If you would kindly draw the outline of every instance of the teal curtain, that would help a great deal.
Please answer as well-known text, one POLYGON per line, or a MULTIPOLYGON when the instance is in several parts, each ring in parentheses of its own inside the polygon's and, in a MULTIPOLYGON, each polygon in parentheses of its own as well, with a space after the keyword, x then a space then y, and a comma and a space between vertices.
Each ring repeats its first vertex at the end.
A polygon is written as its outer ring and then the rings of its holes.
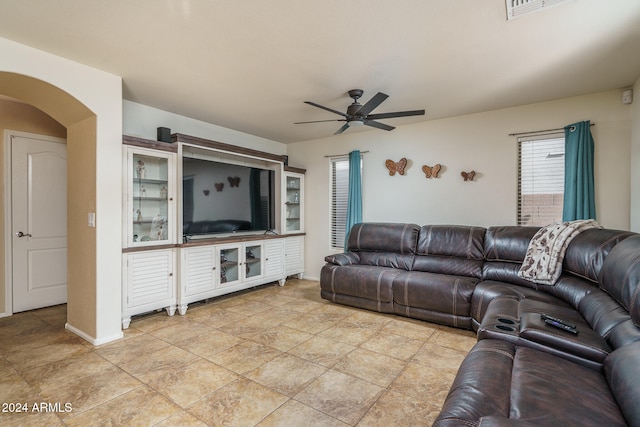
POLYGON ((349 178, 348 199, 347 214, 345 230, 345 239, 344 246, 346 251, 346 249, 349 233, 353 225, 362 222, 362 190, 361 167, 361 155, 359 150, 355 150, 349 153, 349 178))
POLYGON ((594 141, 590 129, 590 121, 584 121, 569 125, 564 128, 565 134, 565 175, 563 217, 563 222, 584 219, 596 219, 594 184, 594 141))

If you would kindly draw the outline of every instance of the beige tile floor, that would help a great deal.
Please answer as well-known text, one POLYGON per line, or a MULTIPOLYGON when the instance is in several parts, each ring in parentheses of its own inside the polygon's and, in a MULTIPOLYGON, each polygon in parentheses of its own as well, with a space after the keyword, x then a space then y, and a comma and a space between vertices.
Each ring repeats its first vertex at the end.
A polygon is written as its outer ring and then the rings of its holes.
POLYGON ((0 426, 113 426, 120 425, 155 426, 430 426, 441 407, 459 365, 476 340, 473 333, 390 315, 385 315, 330 303, 321 299, 318 282, 290 279, 284 287, 270 285, 190 306, 186 315, 169 317, 163 311, 134 319, 123 340, 95 347, 65 330, 66 306, 58 306, 17 314, 0 321, 0 426))

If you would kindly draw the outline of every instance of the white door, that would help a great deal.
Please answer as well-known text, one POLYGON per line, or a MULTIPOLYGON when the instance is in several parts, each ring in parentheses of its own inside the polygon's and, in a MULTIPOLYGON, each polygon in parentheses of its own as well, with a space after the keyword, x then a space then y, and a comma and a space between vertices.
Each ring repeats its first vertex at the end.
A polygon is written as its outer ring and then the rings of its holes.
POLYGON ((12 194, 11 198, 12 214, 12 246, 13 312, 17 312, 64 303, 67 299, 67 236, 66 145, 62 139, 36 135, 19 134, 11 137, 12 194))

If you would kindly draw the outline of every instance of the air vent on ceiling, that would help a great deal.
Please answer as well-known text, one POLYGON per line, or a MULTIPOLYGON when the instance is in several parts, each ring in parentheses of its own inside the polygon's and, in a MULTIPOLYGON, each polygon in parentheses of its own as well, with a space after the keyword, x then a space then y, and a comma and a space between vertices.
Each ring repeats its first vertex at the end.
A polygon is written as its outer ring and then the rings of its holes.
POLYGON ((506 0, 507 14, 507 19, 510 20, 522 15, 555 5, 562 2, 567 1, 568 0, 506 0))

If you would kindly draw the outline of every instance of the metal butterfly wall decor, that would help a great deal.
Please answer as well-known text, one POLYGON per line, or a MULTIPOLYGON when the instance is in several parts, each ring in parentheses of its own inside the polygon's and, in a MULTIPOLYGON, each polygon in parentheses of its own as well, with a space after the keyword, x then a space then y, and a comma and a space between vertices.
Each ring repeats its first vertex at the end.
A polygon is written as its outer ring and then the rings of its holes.
POLYGON ((433 166, 423 165, 421 170, 425 173, 425 177, 429 179, 430 178, 439 178, 438 175, 442 168, 441 164, 436 164, 433 166))
POLYGON ((396 173, 396 172, 401 175, 405 175, 405 169, 407 165, 407 159, 405 158, 401 158, 397 163, 392 160, 388 159, 385 161, 385 165, 388 170, 389 170, 389 175, 393 177, 396 173))
POLYGON ((221 192, 222 191, 224 187, 224 183, 220 182, 221 183, 215 183, 214 185, 216 189, 217 192, 221 192))
POLYGON ((240 182, 240 177, 228 177, 228 180, 231 187, 238 187, 240 182))
POLYGON ((466 172, 464 171, 460 173, 462 174, 461 175, 465 182, 466 181, 473 181, 476 173, 475 171, 466 172))

